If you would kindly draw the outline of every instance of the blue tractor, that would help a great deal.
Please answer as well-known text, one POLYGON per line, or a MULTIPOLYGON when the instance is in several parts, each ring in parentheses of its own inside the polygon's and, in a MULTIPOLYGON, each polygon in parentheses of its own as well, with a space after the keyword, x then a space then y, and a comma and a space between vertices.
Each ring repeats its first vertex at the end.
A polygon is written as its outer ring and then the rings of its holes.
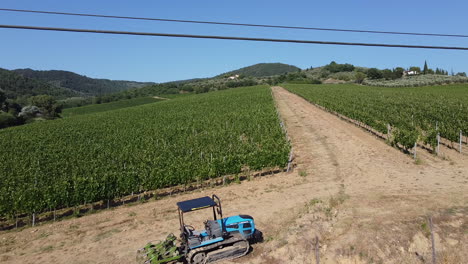
POLYGON ((195 199, 177 202, 180 227, 180 245, 176 247, 175 243, 176 239, 174 235, 169 235, 166 240, 158 244, 149 244, 139 251, 139 255, 143 257, 144 263, 156 264, 173 262, 182 260, 190 264, 210 264, 219 261, 237 258, 246 255, 249 251, 251 243, 259 242, 263 239, 260 231, 256 229, 253 217, 246 215, 237 215, 224 218, 222 211, 221 201, 215 194, 210 197, 207 196, 195 199), (204 221, 205 230, 196 230, 193 226, 185 224, 184 219, 185 213, 212 208, 214 218, 204 221))

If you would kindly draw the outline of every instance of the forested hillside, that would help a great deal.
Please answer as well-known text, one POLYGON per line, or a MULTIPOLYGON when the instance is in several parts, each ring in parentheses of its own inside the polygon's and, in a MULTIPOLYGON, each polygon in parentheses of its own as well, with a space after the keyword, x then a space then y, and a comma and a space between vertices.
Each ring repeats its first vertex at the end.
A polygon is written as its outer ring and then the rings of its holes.
POLYGON ((32 78, 50 83, 54 86, 72 90, 84 95, 98 95, 118 92, 134 88, 139 88, 153 83, 147 83, 128 81, 117 81, 105 79, 96 79, 81 75, 71 72, 58 70, 42 71, 38 71, 30 69, 18 69, 13 71, 25 77, 32 78))
POLYGON ((232 75, 243 75, 249 77, 263 77, 284 74, 290 72, 296 72, 302 70, 296 66, 279 63, 260 63, 232 71, 222 74, 219 76, 232 75))
POLYGON ((78 95, 78 93, 66 88, 54 86, 46 82, 34 79, 29 78, 11 71, 0 68, 0 88, 4 91, 7 98, 12 99, 16 99, 21 97, 26 98, 31 96, 40 95, 50 95, 58 98, 62 98, 76 96, 78 95))

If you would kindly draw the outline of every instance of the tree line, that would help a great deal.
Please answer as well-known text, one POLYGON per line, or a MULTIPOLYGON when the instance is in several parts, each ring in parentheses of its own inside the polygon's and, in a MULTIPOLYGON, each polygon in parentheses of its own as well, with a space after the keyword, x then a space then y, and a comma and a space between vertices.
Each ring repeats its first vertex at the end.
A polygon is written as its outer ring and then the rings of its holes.
POLYGON ((27 104, 23 106, 13 100, 8 99, 5 92, 0 88, 0 129, 3 128, 25 124, 41 120, 47 120, 59 118, 62 110, 62 105, 57 102, 51 95, 39 95, 30 97, 27 104))

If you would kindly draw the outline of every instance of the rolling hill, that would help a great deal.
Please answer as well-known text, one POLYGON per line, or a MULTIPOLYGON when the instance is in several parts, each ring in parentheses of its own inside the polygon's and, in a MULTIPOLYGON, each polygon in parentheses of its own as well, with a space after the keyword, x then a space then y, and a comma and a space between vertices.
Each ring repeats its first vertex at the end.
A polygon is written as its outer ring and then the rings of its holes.
POLYGON ((67 71, 56 70, 40 71, 29 69, 18 69, 12 71, 21 75, 21 76, 47 82, 55 87, 69 89, 83 95, 89 96, 119 92, 133 88, 137 88, 152 84, 154 83, 146 83, 130 81, 126 81, 102 79, 98 79, 90 78, 86 76, 67 71))
POLYGON ((35 79, 30 78, 22 75, 15 72, 0 68, 0 87, 5 93, 8 98, 12 99, 25 98, 36 95, 45 94, 53 96, 57 98, 62 98, 71 97, 79 95, 77 92, 67 88, 55 86, 47 82, 35 79))
POLYGON ((249 77, 264 77, 268 76, 279 75, 290 72, 296 72, 302 70, 296 66, 280 63, 260 63, 254 65, 242 68, 219 75, 218 77, 222 76, 231 75, 243 75, 249 77))

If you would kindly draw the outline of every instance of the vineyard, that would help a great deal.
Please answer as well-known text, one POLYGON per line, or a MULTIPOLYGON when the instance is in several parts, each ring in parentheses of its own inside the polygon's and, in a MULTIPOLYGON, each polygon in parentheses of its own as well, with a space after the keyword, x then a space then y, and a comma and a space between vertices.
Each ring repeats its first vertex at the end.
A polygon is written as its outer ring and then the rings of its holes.
POLYGON ((390 124, 393 143, 401 145, 407 149, 413 147, 416 142, 422 142, 430 145, 434 148, 437 143, 437 134, 453 142, 458 142, 461 130, 464 136, 468 134, 468 85, 459 84, 455 85, 397 88, 373 87, 346 84, 342 85, 284 85, 286 89, 299 95, 312 102, 322 106, 329 110, 336 112, 363 123, 386 135, 390 124))
POLYGON ((423 75, 409 76, 392 80, 387 80, 379 79, 377 80, 367 79, 363 81, 363 84, 371 86, 390 87, 408 87, 427 86, 436 85, 453 84, 457 84, 468 83, 468 78, 463 76, 456 76, 440 75, 426 74, 428 75, 423 75))
POLYGON ((255 170, 272 167, 283 167, 287 164, 290 147, 280 126, 270 89, 265 86, 256 86, 183 97, 135 107, 38 123, 0 130, 0 216, 12 219, 21 214, 32 214, 58 208, 71 207, 93 202, 110 200, 130 194, 217 177, 222 175, 239 173, 245 167, 255 170))
POLYGON ((80 115, 109 111, 118 109, 136 106, 156 102, 161 100, 150 97, 143 97, 141 98, 137 98, 124 100, 113 102, 100 104, 96 104, 79 107, 69 108, 63 110, 62 115, 64 117, 68 117, 80 115))

